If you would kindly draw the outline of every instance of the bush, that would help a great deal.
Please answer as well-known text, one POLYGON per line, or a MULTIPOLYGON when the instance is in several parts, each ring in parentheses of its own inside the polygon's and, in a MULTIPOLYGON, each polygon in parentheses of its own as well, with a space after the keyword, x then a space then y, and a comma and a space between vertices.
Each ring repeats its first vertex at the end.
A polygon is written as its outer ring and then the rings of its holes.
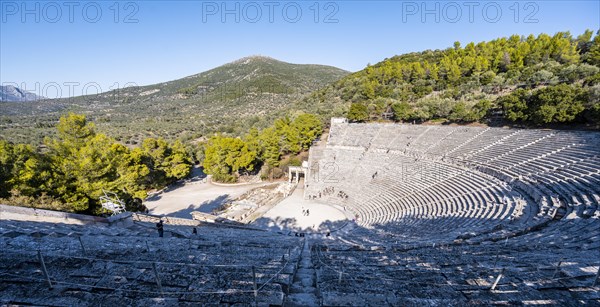
POLYGON ((288 164, 290 166, 300 166, 302 165, 302 161, 297 157, 291 157, 288 161, 287 165, 288 164))
POLYGON ((591 76, 597 74, 600 69, 595 66, 587 64, 582 64, 578 65, 572 64, 560 70, 559 75, 563 80, 567 80, 571 82, 591 76))
POLYGON ((527 103, 526 99, 527 91, 522 89, 518 89, 510 94, 500 97, 495 102, 502 107, 504 111, 505 117, 507 119, 514 122, 529 119, 529 112, 527 103))
POLYGON ((551 72, 542 69, 534 73, 530 79, 529 78, 529 82, 533 84, 533 85, 546 84, 550 82, 554 76, 555 75, 551 72))
POLYGON ((487 71, 482 74, 481 75, 479 80, 482 85, 489 85, 493 80, 496 76, 496 74, 492 71, 487 71))
POLYGON ((412 107, 408 102, 402 102, 400 103, 396 103, 392 105, 392 109, 394 113, 394 116, 395 120, 400 121, 404 121, 409 120, 412 116, 413 112, 413 108, 412 107))
POLYGON ((212 176, 212 180, 217 182, 224 183, 234 183, 237 181, 237 177, 233 175, 229 174, 217 173, 213 175, 212 176))
POLYGON ((529 103, 533 121, 538 124, 543 124, 555 122, 572 122, 585 108, 583 104, 585 100, 585 93, 580 89, 564 84, 554 86, 546 87, 533 92, 530 103, 529 103))
POLYGON ((261 179, 267 181, 265 180, 277 179, 281 178, 286 174, 281 167, 267 167, 265 168, 264 168, 261 174, 261 179))
POLYGON ((597 73, 597 74, 590 76, 585 79, 584 84, 586 86, 593 86, 599 84, 600 84, 600 73, 597 73))
POLYGON ((423 122, 431 118, 432 117, 428 107, 426 106, 421 106, 414 109, 411 115, 411 119, 423 122))
POLYGON ((357 122, 362 122, 366 121, 369 117, 367 106, 361 103, 352 103, 348 112, 347 116, 350 121, 357 122))
POLYGON ((469 119, 472 121, 478 121, 484 118, 488 112, 492 105, 490 101, 485 99, 482 99, 474 105, 470 113, 471 118, 469 119))
POLYGON ((452 109, 448 118, 452 121, 459 122, 464 121, 468 121, 467 119, 469 115, 469 111, 465 103, 461 101, 461 102, 456 103, 452 109))
POLYGON ((75 212, 72 207, 68 204, 64 203, 58 199, 43 193, 39 196, 34 197, 30 196, 21 195, 20 191, 15 189, 11 191, 11 196, 5 199, 0 199, 0 203, 12 206, 16 206, 27 207, 50 210, 69 212, 75 212))

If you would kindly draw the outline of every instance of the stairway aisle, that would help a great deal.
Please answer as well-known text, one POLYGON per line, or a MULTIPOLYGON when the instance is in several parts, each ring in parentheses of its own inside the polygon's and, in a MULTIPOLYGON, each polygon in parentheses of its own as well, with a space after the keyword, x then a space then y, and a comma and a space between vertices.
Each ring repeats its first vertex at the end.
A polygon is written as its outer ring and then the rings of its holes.
POLYGON ((305 240, 303 250, 299 262, 298 270, 294 276, 293 282, 288 296, 284 305, 285 306, 293 307, 298 306, 319 306, 316 289, 315 269, 311 260, 311 254, 307 237, 305 240))

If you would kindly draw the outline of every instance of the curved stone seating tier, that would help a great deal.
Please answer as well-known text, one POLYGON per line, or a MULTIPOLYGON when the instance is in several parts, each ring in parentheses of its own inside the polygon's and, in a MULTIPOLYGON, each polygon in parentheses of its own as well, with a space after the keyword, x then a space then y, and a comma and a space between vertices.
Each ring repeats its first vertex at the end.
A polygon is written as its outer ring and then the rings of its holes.
POLYGON ((466 143, 465 140, 469 141, 478 138, 482 134, 486 132, 490 128, 482 128, 480 129, 476 128, 472 128, 458 127, 454 129, 453 128, 452 132, 439 139, 438 143, 432 145, 427 152, 427 154, 435 156, 442 156, 447 154, 453 151, 458 149, 456 144, 462 144, 466 143))
POLYGON ((535 248, 544 245, 554 246, 558 248, 565 249, 584 250, 597 251, 600 247, 600 219, 596 217, 582 220, 565 219, 552 223, 545 227, 543 232, 531 232, 515 238, 510 238, 511 245, 523 248, 528 245, 532 245, 535 248))
POLYGON ((383 229, 387 232, 433 234, 453 228, 453 236, 471 232, 485 233, 498 227, 529 229, 545 223, 551 218, 586 219, 598 216, 600 188, 600 134, 595 132, 507 129, 497 128, 378 124, 334 124, 331 129, 338 135, 325 146, 326 154, 315 160, 321 165, 335 165, 336 180, 326 182, 307 179, 310 193, 328 188, 335 192, 330 195, 322 195, 321 201, 347 207, 358 216, 357 225, 367 228, 383 229), (341 190, 347 198, 335 196, 341 190))
MULTIPOLYGON (((370 223, 379 224, 415 215, 422 216, 435 216, 439 211, 439 216, 471 217, 479 213, 484 214, 485 218, 498 219, 505 219, 511 216, 514 210, 502 205, 494 206, 490 204, 501 204, 505 195, 499 190, 494 190, 498 184, 490 181, 486 187, 479 184, 488 181, 479 175, 453 166, 425 161, 417 161, 413 158, 400 155, 393 155, 384 152, 367 150, 360 155, 354 150, 344 158, 336 159, 340 181, 328 184, 337 190, 349 192, 349 200, 345 203, 334 196, 323 199, 334 203, 347 206, 359 214, 361 226, 370 223), (458 199, 449 206, 444 206, 443 199, 458 199), (404 198, 401 203, 395 200, 399 197, 404 198), (453 179, 444 184, 439 184, 448 179, 453 179), (357 186, 363 188, 353 193, 357 186), (376 179, 371 176, 375 173, 377 172, 376 179), (428 211, 436 209, 436 214, 428 211), (459 199, 468 195, 468 199, 459 199), (453 176, 464 176, 458 179, 453 176), (485 206, 478 205, 485 202, 485 206)), ((311 182, 308 189, 313 189, 326 186, 317 182, 311 182)), ((335 152, 336 157, 344 154, 335 152)), ((328 160, 324 163, 333 162, 328 160)))
POLYGON ((213 227, 198 227, 198 234, 192 234, 189 226, 165 225, 165 238, 158 238, 153 223, 136 223, 126 227, 102 225, 76 225, 2 220, 0 224, 0 243, 3 247, 0 253, 0 303, 15 303, 31 305, 103 305, 112 298, 119 297, 117 304, 172 305, 209 303, 227 305, 239 304, 248 305, 254 304, 253 269, 256 274, 256 281, 260 289, 257 301, 261 304, 282 305, 285 294, 291 283, 302 242, 299 238, 262 231, 213 227), (48 292, 47 278, 40 265, 40 253, 54 288, 48 292))
MULTIPOLYGON (((358 245, 351 242, 325 240, 313 249, 312 258, 314 265, 319 268, 317 274, 323 305, 344 305, 346 301, 351 305, 367 305, 372 303, 380 305, 437 305, 444 304, 455 305, 482 304, 486 305, 501 304, 540 304, 561 305, 596 304, 600 298, 597 287, 591 287, 600 264, 591 245, 584 249, 579 249, 571 243, 577 240, 598 243, 598 221, 588 220, 582 223, 568 222, 556 223, 545 237, 534 237, 534 233, 499 241, 468 244, 455 244, 443 245, 432 242, 428 244, 394 244, 383 246, 358 245), (566 240, 560 243, 561 236, 550 237, 555 233, 565 233, 566 240), (490 291, 497 279, 497 285, 490 291)), ((387 243, 392 239, 386 238, 387 243)))

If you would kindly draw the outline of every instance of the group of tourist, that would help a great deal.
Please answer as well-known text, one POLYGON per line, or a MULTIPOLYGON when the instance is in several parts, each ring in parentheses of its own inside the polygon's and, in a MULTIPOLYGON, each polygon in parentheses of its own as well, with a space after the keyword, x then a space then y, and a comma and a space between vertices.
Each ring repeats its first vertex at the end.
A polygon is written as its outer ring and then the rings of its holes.
POLYGON ((348 199, 348 195, 344 192, 343 191, 339 191, 337 195, 340 198, 344 200, 347 200, 348 199))
MULTIPOLYGON (((317 199, 326 196, 332 195, 336 192, 334 187, 326 187, 326 188, 316 194, 312 195, 308 195, 308 200, 317 199)), ((348 196, 345 192, 341 191, 337 191, 339 192, 335 195, 339 198, 343 200, 347 200, 348 196)))
POLYGON ((309 216, 310 214, 310 213, 309 209, 303 209, 302 212, 303 216, 309 216))

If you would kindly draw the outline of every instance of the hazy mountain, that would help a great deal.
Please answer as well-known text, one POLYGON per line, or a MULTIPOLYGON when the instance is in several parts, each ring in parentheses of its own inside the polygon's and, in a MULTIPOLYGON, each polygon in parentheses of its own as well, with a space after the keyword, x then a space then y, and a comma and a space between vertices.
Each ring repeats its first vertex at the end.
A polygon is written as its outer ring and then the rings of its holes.
POLYGON ((17 87, 10 85, 0 86, 0 102, 12 102, 31 101, 35 101, 43 98, 31 93, 23 90, 17 87))

